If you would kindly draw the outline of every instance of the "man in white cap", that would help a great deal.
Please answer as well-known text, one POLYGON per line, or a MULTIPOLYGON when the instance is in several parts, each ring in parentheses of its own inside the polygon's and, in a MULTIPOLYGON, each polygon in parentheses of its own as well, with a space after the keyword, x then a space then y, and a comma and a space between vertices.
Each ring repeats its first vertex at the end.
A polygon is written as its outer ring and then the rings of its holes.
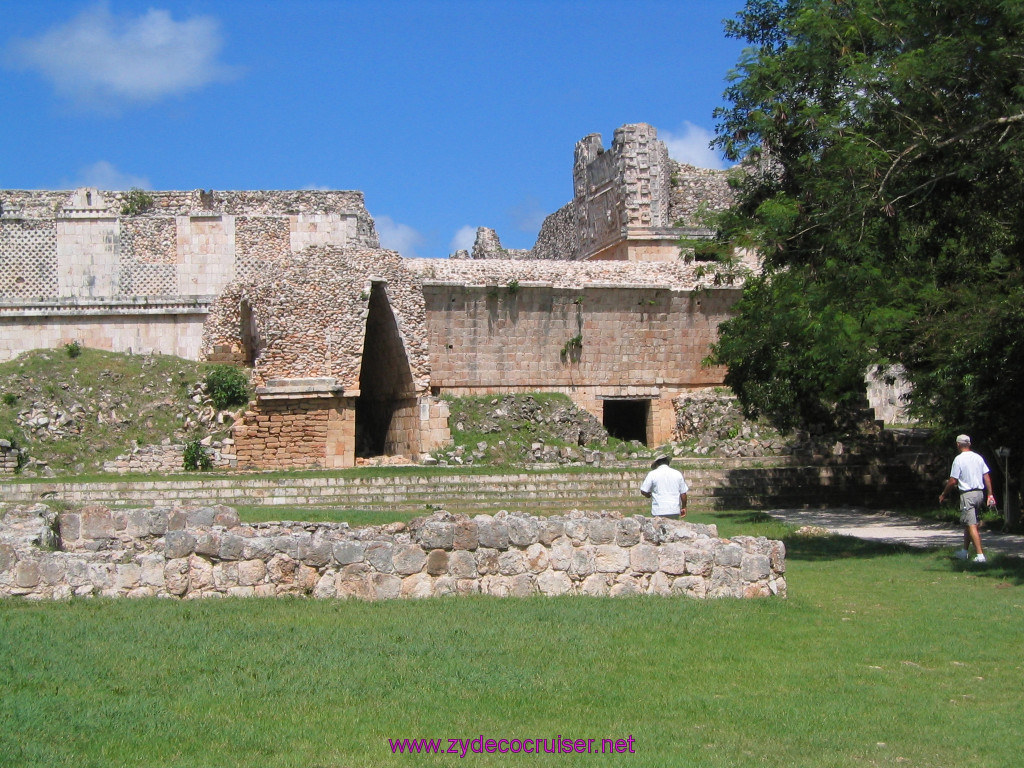
POLYGON ((964 548, 955 554, 958 559, 966 560, 969 555, 969 547, 973 543, 976 553, 973 562, 980 563, 986 562, 977 525, 987 496, 988 507, 996 507, 990 475, 990 470, 983 458, 971 450, 971 440, 969 436, 962 434, 955 439, 960 452, 954 460, 949 478, 938 500, 942 504, 951 490, 957 486, 960 496, 960 519, 964 526, 964 548))
POLYGON ((672 457, 665 455, 659 455, 652 464, 652 468, 642 483, 640 491, 644 497, 652 499, 652 515, 663 517, 685 517, 686 513, 688 487, 681 472, 668 466, 672 457))

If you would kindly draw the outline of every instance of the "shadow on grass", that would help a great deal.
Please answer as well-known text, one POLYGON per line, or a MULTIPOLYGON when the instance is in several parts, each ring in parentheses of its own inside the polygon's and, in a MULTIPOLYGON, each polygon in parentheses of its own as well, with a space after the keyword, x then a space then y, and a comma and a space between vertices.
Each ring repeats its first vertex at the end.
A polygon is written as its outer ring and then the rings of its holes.
POLYGON ((967 573, 976 577, 995 580, 1001 583, 996 586, 1024 586, 1024 559, 1002 555, 989 555, 988 563, 980 565, 950 557, 949 570, 958 573, 967 573))
POLYGON ((860 539, 855 537, 830 534, 799 534, 794 526, 784 524, 764 512, 747 510, 743 512, 717 512, 716 516, 731 528, 735 528, 751 535, 762 535, 782 540, 786 547, 787 560, 812 562, 842 560, 857 558, 863 559, 908 554, 931 560, 931 564, 922 567, 930 570, 962 573, 998 582, 997 586, 1024 586, 1024 558, 989 553, 989 561, 984 565, 958 560, 951 553, 944 555, 939 551, 906 545, 860 539))

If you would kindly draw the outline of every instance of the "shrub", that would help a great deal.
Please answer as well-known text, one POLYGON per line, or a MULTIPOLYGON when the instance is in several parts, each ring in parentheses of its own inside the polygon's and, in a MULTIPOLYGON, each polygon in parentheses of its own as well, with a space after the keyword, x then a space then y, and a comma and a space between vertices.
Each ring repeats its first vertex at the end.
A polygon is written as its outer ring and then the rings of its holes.
POLYGON ((15 405, 18 400, 18 396, 11 392, 5 392, 0 398, 4 405, 9 406, 15 405))
POLYGON ((221 410, 234 406, 247 404, 250 396, 248 375, 244 370, 237 367, 226 365, 218 365, 210 369, 205 378, 205 383, 207 391, 217 409, 221 410))
POLYGON ((74 359, 81 355, 82 349, 80 344, 77 340, 66 344, 64 346, 65 351, 69 358, 74 359))
POLYGON ((213 465, 212 459, 203 446, 198 440, 193 440, 185 444, 183 455, 183 465, 186 470, 191 471, 205 471, 211 469, 213 465))
POLYGON ((138 187, 132 187, 124 196, 121 211, 121 215, 126 216, 134 216, 142 213, 150 209, 154 202, 153 197, 138 187))

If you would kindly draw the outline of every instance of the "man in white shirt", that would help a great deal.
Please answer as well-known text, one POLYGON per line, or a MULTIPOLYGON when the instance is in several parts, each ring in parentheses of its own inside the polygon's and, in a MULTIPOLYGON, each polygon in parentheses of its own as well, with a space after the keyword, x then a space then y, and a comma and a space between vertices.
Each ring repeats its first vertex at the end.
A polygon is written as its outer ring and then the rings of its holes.
POLYGON ((652 515, 663 517, 685 517, 686 513, 688 487, 681 472, 668 466, 671 460, 669 456, 663 455, 656 458, 652 464, 652 470, 648 473, 641 486, 640 492, 646 498, 652 499, 652 515))
POLYGON ((960 493, 960 518, 965 527, 964 534, 964 548, 956 553, 957 558, 966 560, 969 554, 969 547, 973 542, 976 552, 973 562, 986 563, 986 558, 983 552, 978 527, 978 521, 983 510, 986 494, 989 507, 996 507, 990 475, 990 470, 983 458, 971 450, 971 440, 969 436, 962 434, 955 439, 960 452, 954 460, 949 478, 938 500, 942 504, 955 485, 960 493))

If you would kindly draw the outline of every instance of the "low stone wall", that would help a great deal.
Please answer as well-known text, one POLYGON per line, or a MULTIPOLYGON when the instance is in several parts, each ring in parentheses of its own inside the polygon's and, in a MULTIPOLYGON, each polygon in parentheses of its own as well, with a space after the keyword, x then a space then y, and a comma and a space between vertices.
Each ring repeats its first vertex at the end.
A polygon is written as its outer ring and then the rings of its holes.
POLYGON ((160 508, 116 510, 95 506, 56 515, 45 505, 10 509, 0 522, 0 595, 41 599, 66 599, 76 596, 198 598, 202 597, 307 595, 312 597, 377 599, 468 594, 512 596, 579 594, 594 595, 681 594, 697 598, 786 596, 785 553, 783 542, 751 537, 718 538, 716 527, 640 516, 624 518, 615 513, 587 514, 577 511, 546 518, 506 512, 470 517, 442 512, 410 522, 355 529, 344 523, 271 523, 243 525, 230 507, 160 508))
MULTIPOLYGON (((184 468, 184 457, 185 445, 167 442, 162 444, 135 447, 130 453, 121 455, 110 461, 103 462, 103 471, 119 474, 136 473, 170 473, 181 472, 184 468)), ((203 441, 203 448, 212 461, 212 467, 218 469, 234 469, 237 465, 237 457, 235 453, 234 440, 226 439, 222 441, 203 441)))

